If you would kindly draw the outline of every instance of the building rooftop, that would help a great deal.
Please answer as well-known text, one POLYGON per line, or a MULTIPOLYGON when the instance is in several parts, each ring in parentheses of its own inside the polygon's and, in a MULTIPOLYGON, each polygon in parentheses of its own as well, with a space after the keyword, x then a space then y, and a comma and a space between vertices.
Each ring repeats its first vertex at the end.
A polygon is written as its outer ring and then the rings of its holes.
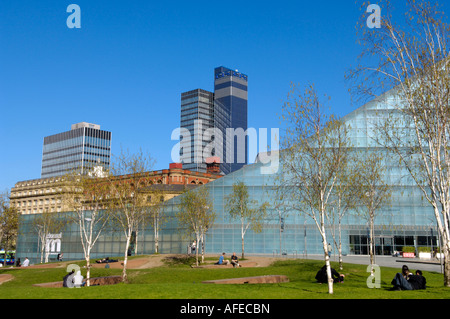
POLYGON ((100 130, 100 125, 96 124, 89 123, 85 122, 79 122, 81 123, 72 124, 71 126, 71 130, 73 130, 86 127, 95 129, 100 130))

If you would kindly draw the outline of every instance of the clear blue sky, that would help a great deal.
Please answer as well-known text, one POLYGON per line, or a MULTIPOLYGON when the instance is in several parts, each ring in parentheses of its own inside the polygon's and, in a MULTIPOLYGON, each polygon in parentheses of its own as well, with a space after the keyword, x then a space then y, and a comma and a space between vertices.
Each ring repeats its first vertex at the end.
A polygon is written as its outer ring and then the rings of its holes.
POLYGON ((40 177, 43 137, 71 129, 70 124, 84 121, 99 124, 102 128, 113 133, 113 153, 119 152, 121 147, 134 151, 142 148, 156 159, 155 169, 167 168, 171 160, 171 151, 176 142, 171 140, 171 132, 180 125, 180 94, 185 91, 200 88, 213 91, 213 72, 215 67, 222 66, 237 69, 249 76, 249 127, 260 128, 280 127, 279 114, 292 82, 303 84, 315 83, 320 92, 331 96, 333 111, 339 115, 345 115, 354 109, 344 81, 344 74, 355 61, 360 49, 356 43, 355 25, 361 12, 355 1, 157 1, 78 0, 61 1, 40 0, 36 1, 3 1, 0 5, 0 97, 1 120, 0 129, 0 191, 13 187, 16 182, 40 177), (68 29, 66 7, 73 2, 81 7, 81 29, 68 29))

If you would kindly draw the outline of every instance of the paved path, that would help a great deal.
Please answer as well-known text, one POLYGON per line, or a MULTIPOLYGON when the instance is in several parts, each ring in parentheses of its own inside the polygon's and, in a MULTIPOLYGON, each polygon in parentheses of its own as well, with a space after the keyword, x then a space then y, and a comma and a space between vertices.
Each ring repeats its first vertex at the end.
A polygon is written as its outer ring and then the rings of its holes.
POLYGON ((9 274, 1 274, 0 277, 0 286, 3 283, 11 280, 14 279, 14 276, 13 276, 9 274))
MULTIPOLYGON (((417 258, 410 259, 408 258, 385 256, 376 256, 375 261, 376 264, 383 267, 388 267, 401 269, 402 265, 407 265, 410 269, 414 270, 419 269, 423 271, 430 271, 435 272, 442 273, 440 264, 438 260, 434 261, 421 260, 417 258)), ((342 260, 346 263, 349 263, 366 265, 370 264, 369 256, 344 256, 342 260)), ((323 260, 323 255, 308 255, 307 259, 319 260, 323 260)), ((333 255, 331 257, 331 261, 338 261, 338 257, 333 255)), ((300 258, 304 258, 304 256, 297 256, 300 258)))

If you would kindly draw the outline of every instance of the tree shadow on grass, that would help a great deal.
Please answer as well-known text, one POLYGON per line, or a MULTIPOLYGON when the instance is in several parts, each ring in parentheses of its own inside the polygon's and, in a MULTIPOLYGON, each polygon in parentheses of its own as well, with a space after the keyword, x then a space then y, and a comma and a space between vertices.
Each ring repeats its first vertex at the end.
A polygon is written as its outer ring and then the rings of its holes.
POLYGON ((165 257, 162 261, 168 266, 189 266, 196 262, 196 258, 192 256, 180 255, 176 256, 171 256, 165 257))

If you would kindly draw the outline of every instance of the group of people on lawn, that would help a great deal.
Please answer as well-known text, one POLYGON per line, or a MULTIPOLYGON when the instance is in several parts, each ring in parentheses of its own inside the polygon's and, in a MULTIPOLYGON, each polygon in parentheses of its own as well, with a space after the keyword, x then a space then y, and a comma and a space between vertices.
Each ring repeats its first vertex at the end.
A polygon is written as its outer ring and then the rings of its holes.
POLYGON ((238 258, 235 252, 233 254, 231 257, 231 261, 227 259, 225 259, 226 255, 225 251, 219 258, 219 261, 215 264, 218 265, 227 265, 231 263, 235 269, 237 267, 241 267, 241 265, 239 263, 238 258))
MULTIPOLYGON (((423 275, 422 271, 418 270, 414 273, 410 272, 410 271, 407 265, 403 265, 401 273, 397 273, 391 283, 393 286, 391 290, 426 290, 426 279, 423 275)), ((327 271, 326 266, 323 266, 317 273, 315 278, 318 283, 328 283, 327 271)), ((331 268, 331 273, 332 279, 334 283, 343 283, 345 277, 343 274, 339 274, 335 269, 331 268)))
POLYGON ((391 283, 393 286, 390 290, 426 290, 426 279, 420 270, 416 270, 415 274, 409 271, 408 266, 404 265, 401 273, 397 273, 391 283))
MULTIPOLYGON (((401 273, 397 273, 391 283, 394 287, 390 290, 426 290, 426 279, 420 270, 417 270, 415 274, 409 271, 409 268, 405 265, 403 265, 401 273)), ((216 262, 216 265, 229 265, 230 263, 235 267, 241 267, 235 252, 233 254, 231 257, 231 261, 226 258, 226 253, 224 252, 220 257, 218 262, 216 262)), ((320 283, 327 283, 328 281, 326 270, 326 266, 323 266, 316 275, 315 279, 320 283)), ((332 278, 334 283, 343 283, 345 277, 343 274, 339 274, 335 269, 331 268, 331 272, 332 278)))

